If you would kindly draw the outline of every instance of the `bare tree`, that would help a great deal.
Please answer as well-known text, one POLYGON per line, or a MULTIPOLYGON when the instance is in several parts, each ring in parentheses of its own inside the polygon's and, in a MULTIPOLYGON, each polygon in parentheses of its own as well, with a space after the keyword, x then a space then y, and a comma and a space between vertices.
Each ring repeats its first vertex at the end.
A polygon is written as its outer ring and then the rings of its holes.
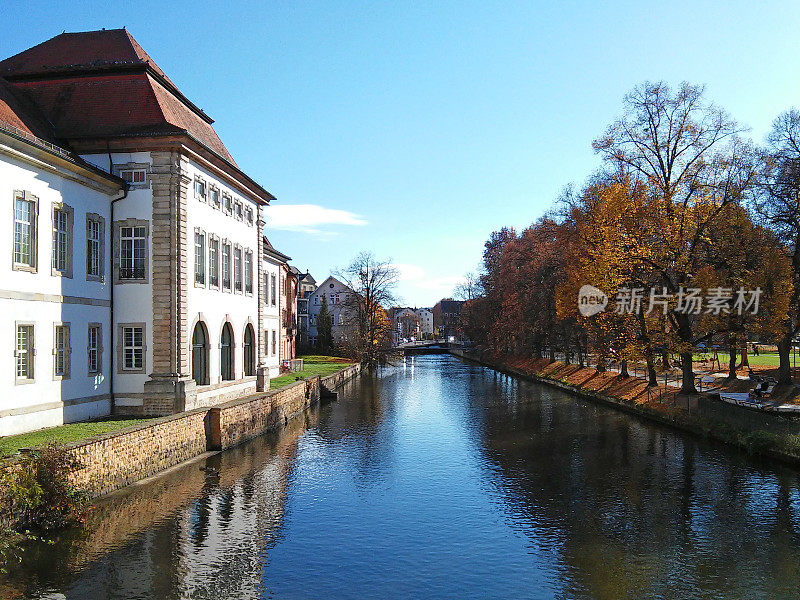
POLYGON ((480 282, 480 278, 475 272, 469 272, 464 275, 464 279, 461 283, 457 284, 453 291, 453 297, 458 300, 469 301, 474 299, 482 295, 482 290, 480 282))
MULTIPOLYGON (((703 87, 684 83, 674 92, 666 83, 647 83, 637 87, 624 98, 625 111, 592 146, 610 163, 613 171, 625 173, 648 189, 649 209, 642 225, 642 239, 647 242, 629 250, 632 260, 640 262, 645 282, 653 286, 665 286, 673 295, 683 287, 692 287, 697 273, 713 251, 708 242, 710 230, 724 222, 728 206, 740 202, 756 181, 752 148, 737 138, 742 129, 721 109, 705 101, 703 87)), ((682 363, 682 391, 695 392, 693 365, 693 349, 698 342, 708 337, 706 333, 698 335, 698 318, 673 309, 669 314, 670 323, 678 338, 678 349, 682 363)))
POLYGON ((394 291, 399 278, 399 271, 391 262, 376 259, 372 253, 362 251, 351 263, 348 267, 338 273, 339 278, 355 292, 349 295, 346 301, 346 313, 349 324, 353 326, 356 333, 354 352, 362 363, 372 367, 384 361, 387 354, 391 347, 391 324, 387 310, 396 303, 394 291))

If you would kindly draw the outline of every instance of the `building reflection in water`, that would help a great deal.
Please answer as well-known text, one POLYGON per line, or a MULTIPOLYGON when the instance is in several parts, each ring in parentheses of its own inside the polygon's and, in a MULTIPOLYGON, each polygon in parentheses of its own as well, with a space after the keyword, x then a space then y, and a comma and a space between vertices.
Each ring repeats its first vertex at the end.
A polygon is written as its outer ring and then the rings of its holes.
POLYGON ((282 597, 607 598, 800 598, 800 498, 797 472, 758 461, 743 453, 653 425, 621 413, 447 357, 414 357, 374 377, 349 384, 338 403, 308 413, 279 432, 177 470, 101 502, 83 532, 52 547, 38 547, 11 581, 34 598, 104 599, 157 598, 225 599, 282 597))

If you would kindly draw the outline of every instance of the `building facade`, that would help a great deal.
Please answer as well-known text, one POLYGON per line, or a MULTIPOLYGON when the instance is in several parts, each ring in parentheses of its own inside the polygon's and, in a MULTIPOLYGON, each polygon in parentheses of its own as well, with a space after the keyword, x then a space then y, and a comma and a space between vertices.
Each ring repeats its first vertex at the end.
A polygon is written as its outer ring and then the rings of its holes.
POLYGON ((419 320, 420 334, 423 339, 432 339, 434 331, 433 318, 433 311, 429 308, 415 308, 414 311, 419 320))
POLYGON ((264 361, 270 377, 277 377, 280 371, 280 364, 283 352, 283 331, 282 314, 285 307, 285 298, 281 291, 283 287, 283 268, 291 258, 276 250, 265 236, 263 240, 262 268, 265 292, 263 296, 263 336, 265 347, 263 351, 264 361))
POLYGON ((333 343, 341 345, 346 344, 353 339, 353 322, 350 305, 354 293, 352 289, 333 276, 326 278, 309 297, 308 307, 309 313, 309 339, 312 346, 317 345, 318 332, 317 328, 319 313, 322 306, 322 299, 324 295, 330 313, 332 317, 332 331, 333 343))
POLYGON ((317 289, 316 280, 311 276, 309 272, 303 273, 296 268, 292 267, 294 273, 297 279, 297 345, 300 347, 306 347, 310 346, 309 331, 309 298, 313 292, 317 289))
POLYGON ((262 245, 263 209, 274 198, 238 167, 212 127, 213 120, 186 98, 125 29, 60 35, 0 62, 0 81, 8 97, 0 121, 21 131, 0 159, 0 191, 15 208, 6 212, 10 262, 4 299, 14 320, 4 323, 3 336, 14 338, 15 362, 7 366, 1 385, 11 394, 0 410, 0 435, 105 414, 163 415, 215 403, 263 389, 270 367, 264 309, 267 287, 259 254, 262 245), (32 132, 19 127, 15 97, 38 112, 28 121, 47 124, 38 148, 17 149, 32 132), (34 398, 45 405, 59 401, 64 407, 32 409, 34 398))
POLYGON ((108 368, 112 360, 111 287, 105 255, 111 245, 111 203, 124 196, 124 181, 95 167, 56 145, 43 119, 6 84, 0 80, 0 197, 8 202, 0 228, 0 244, 7 257, 0 267, 3 283, 0 290, 0 342, 5 344, 7 358, 0 368, 4 401, 0 401, 0 435, 8 435, 70 421, 88 419, 111 413, 111 376, 108 368))
POLYGON ((464 303, 463 301, 448 299, 441 299, 432 309, 434 334, 437 338, 456 341, 461 339, 460 318, 460 313, 464 303))

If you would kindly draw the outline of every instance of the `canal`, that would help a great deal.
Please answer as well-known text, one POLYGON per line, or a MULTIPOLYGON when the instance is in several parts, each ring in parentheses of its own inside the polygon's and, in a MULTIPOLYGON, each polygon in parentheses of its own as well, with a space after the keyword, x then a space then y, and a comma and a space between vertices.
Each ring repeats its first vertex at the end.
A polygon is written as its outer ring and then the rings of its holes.
POLYGON ((290 423, 287 428, 224 453, 182 467, 99 502, 83 528, 66 534, 55 544, 35 547, 0 587, 0 596, 57 599, 191 599, 544 598, 796 598, 800 593, 800 488, 796 472, 569 396, 557 390, 517 380, 449 356, 417 356, 384 371, 379 379, 358 379, 343 391, 340 401, 317 409, 290 423))

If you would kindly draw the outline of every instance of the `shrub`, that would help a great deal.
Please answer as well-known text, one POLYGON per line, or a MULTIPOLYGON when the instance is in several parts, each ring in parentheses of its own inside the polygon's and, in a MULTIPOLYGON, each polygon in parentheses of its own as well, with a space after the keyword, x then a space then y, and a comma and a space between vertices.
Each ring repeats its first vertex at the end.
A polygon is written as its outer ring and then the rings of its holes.
POLYGON ((25 455, 18 461, 0 470, 0 571, 16 555, 21 543, 34 539, 40 539, 40 535, 82 522, 87 505, 87 496, 70 484, 68 474, 79 465, 64 450, 55 445, 50 445, 35 450, 25 455))

